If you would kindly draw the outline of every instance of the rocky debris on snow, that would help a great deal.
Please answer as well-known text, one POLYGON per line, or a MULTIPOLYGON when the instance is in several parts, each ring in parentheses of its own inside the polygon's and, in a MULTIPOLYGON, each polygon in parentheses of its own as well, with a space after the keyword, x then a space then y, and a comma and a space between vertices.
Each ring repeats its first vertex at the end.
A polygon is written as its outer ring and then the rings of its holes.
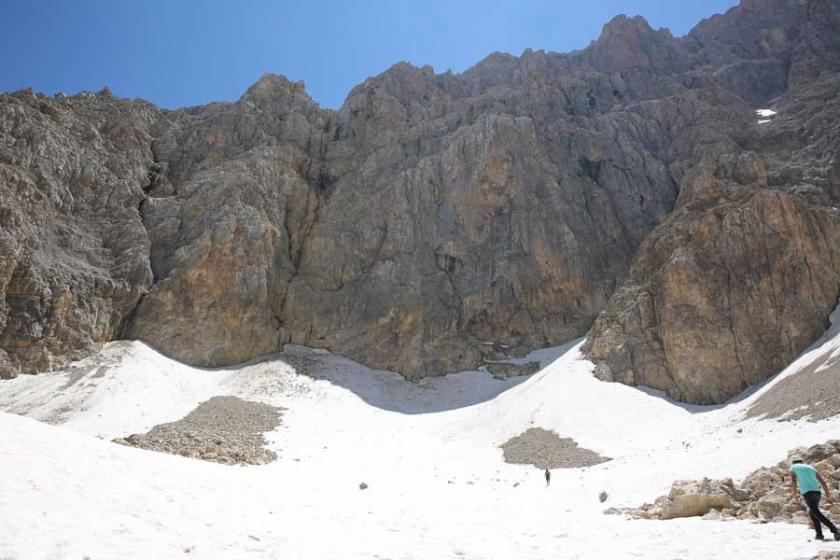
POLYGON ((603 491, 599 493, 599 500, 601 503, 605 502, 608 498, 608 493, 605 491, 603 491))
POLYGON ((505 462, 515 464, 529 464, 541 469, 570 468, 580 468, 596 465, 612 459, 601 456, 596 452, 580 447, 572 438, 563 438, 554 432, 540 428, 530 428, 523 433, 510 439, 501 446, 505 462))
POLYGON ((459 75, 401 63, 353 88, 339 111, 322 109, 308 96, 302 83, 265 74, 236 101, 170 111, 108 92, 51 98, 26 91, 0 95, 0 376, 45 371, 90 352, 101 342, 124 337, 144 340, 173 358, 198 366, 226 366, 277 351, 287 342, 329 349, 376 368, 401 372, 412 379, 466 369, 539 347, 559 344, 592 331, 586 354, 598 363, 600 378, 660 388, 675 398, 698 403, 721 402, 777 371, 822 333, 840 290, 840 227, 840 162, 837 158, 840 70, 840 3, 823 0, 752 0, 699 24, 679 39, 639 18, 615 17, 588 48, 566 54, 527 50, 519 57, 495 53, 459 75), (771 126, 756 124, 754 108, 772 106, 780 111, 771 126))
POLYGON ((13 379, 18 376, 18 371, 14 366, 8 355, 4 350, 0 350, 0 379, 13 379))
POLYGON ((531 375, 540 370, 540 362, 536 361, 531 361, 524 363, 492 362, 485 363, 483 367, 496 378, 503 379, 522 376, 531 375))
POLYGON ((368 484, 364 482, 361 482, 359 485, 359 489, 361 490, 365 490, 368 488, 368 484))
POLYGON ((662 519, 670 519, 684 517, 701 516, 713 509, 719 510, 731 506, 730 494, 735 491, 731 486, 731 481, 714 481, 706 479, 700 481, 679 481, 674 483, 666 499, 661 501, 658 517, 662 519))
POLYGON ((800 560, 840 560, 840 551, 822 551, 816 555, 809 558, 803 558, 800 560))
POLYGON ((216 396, 203 403, 181 420, 156 426, 144 434, 133 434, 124 438, 114 439, 116 443, 226 464, 259 465, 269 463, 277 458, 276 453, 266 448, 264 433, 272 431, 281 423, 282 408, 229 396, 216 396))
POLYGON ((812 421, 818 421, 840 414, 840 357, 827 354, 816 359, 801 370, 781 380, 759 397, 747 412, 747 417, 776 418, 780 420, 794 420, 806 418, 812 421))
MULTIPOLYGON (((638 508, 610 508, 604 513, 615 514, 627 514, 633 517, 648 519, 667 519, 698 516, 708 519, 742 519, 773 522, 809 523, 809 517, 803 504, 793 501, 791 497, 789 468, 793 457, 798 457, 817 468, 829 486, 834 500, 840 501, 840 440, 832 440, 826 443, 794 450, 788 453, 787 459, 772 467, 763 467, 751 473, 738 486, 730 479, 717 480, 705 479, 698 481, 678 481, 673 484, 669 494, 658 498, 651 504, 645 504, 638 508)), ((822 505, 833 516, 840 516, 840 503, 830 506, 822 505)))

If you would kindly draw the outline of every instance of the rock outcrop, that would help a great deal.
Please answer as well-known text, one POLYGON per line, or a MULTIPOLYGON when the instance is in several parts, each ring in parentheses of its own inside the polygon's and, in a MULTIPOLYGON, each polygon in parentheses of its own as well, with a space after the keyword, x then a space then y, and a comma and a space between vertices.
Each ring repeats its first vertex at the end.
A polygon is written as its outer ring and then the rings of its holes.
POLYGON ((149 184, 149 171, 153 164, 149 127, 160 115, 160 111, 148 103, 117 100, 109 96, 84 94, 71 98, 49 99, 28 90, 0 96, 0 376, 8 376, 20 371, 47 371, 58 361, 84 356, 94 344, 118 338, 123 322, 153 282, 149 261, 150 243, 139 208, 149 184))
MULTIPOLYGON (((837 58, 812 45, 822 26, 838 24, 840 11, 835 3, 808 2, 799 27, 775 27, 759 34, 758 52, 774 52, 789 44, 791 83, 777 107, 781 117, 728 134, 735 144, 705 146, 698 162, 684 174, 675 211, 644 240, 628 278, 593 325, 586 351, 596 362, 599 377, 661 389, 676 399, 697 403, 720 403, 782 368, 826 329, 831 311, 837 304, 840 269, 837 247, 840 236, 837 171, 838 101, 835 93, 839 84, 837 58), (775 48, 762 43, 773 38, 775 48)), ((698 41, 707 34, 702 25, 688 36, 698 41)), ((732 14, 757 9, 756 3, 747 3, 732 14)))
POLYGON ((840 222, 836 211, 779 190, 733 188, 728 197, 707 208, 679 209, 645 241, 627 283, 615 293, 610 305, 594 324, 589 350, 591 356, 603 359, 596 373, 602 377, 662 389, 679 400, 703 403, 721 402, 781 369, 826 329, 828 316, 837 303, 840 263, 836 250, 840 241, 840 222))
MULTIPOLYGON (((835 500, 840 499, 840 441, 833 440, 826 443, 791 451, 785 460, 772 467, 763 467, 751 473, 737 486, 731 479, 717 480, 704 479, 700 481, 678 481, 673 484, 669 494, 656 499, 654 503, 628 509, 610 508, 605 513, 623 514, 646 519, 668 519, 701 516, 708 519, 743 519, 764 522, 786 522, 806 524, 810 522, 805 505, 792 500, 789 469, 792 457, 798 457, 815 466, 826 481, 835 500)), ((831 515, 840 514, 840 505, 827 506, 831 515)))
POLYGON ((356 87, 338 112, 318 108, 300 84, 266 74, 237 101, 168 112, 106 92, 51 99, 25 91, 0 98, 0 372, 40 371, 115 337, 141 338, 179 360, 203 366, 225 366, 277 350, 286 342, 323 347, 414 378, 465 368, 585 335, 595 322, 587 352, 604 378, 650 385, 692 402, 719 402, 775 371, 819 334, 840 291, 836 251, 840 168, 836 155, 840 47, 833 33, 840 10, 831 1, 753 0, 703 22, 683 39, 652 28, 641 18, 616 17, 587 49, 568 54, 527 51, 519 58, 495 53, 459 76, 401 63, 356 87), (759 126, 753 110, 774 103, 779 115, 759 126))
POLYGON ((141 208, 151 244, 150 260, 155 282, 126 326, 126 337, 142 339, 178 359, 200 366, 230 365, 278 350, 289 338, 282 315, 283 301, 301 258, 303 242, 313 223, 322 196, 310 181, 313 163, 313 136, 328 126, 330 115, 318 109, 303 91, 303 86, 269 74, 252 86, 236 104, 218 104, 164 115, 155 125, 155 137, 151 145, 157 165, 154 182, 141 208))

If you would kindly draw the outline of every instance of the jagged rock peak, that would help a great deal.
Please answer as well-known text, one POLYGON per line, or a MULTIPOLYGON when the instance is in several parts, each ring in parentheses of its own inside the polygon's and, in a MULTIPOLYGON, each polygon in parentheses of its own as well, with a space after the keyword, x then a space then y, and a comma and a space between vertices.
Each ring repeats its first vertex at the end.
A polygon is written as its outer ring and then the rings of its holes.
POLYGON ((520 58, 508 53, 500 52, 496 51, 491 53, 472 67, 466 70, 462 75, 467 78, 477 75, 491 77, 498 79, 503 75, 512 72, 519 63, 520 58))
POLYGON ((481 61, 477 65, 490 64, 509 64, 515 62, 518 58, 508 53, 498 51, 494 51, 488 55, 481 61))
POLYGON ((638 35, 649 35, 654 33, 654 31, 646 19, 642 16, 636 16, 630 17, 624 14, 619 14, 613 18, 603 26, 601 34, 596 42, 608 41, 614 37, 619 36, 624 36, 630 33, 638 35))
POLYGON ((655 67, 659 70, 671 71, 683 68, 688 64, 688 56, 684 49, 674 38, 668 29, 664 28, 654 30, 642 16, 629 17, 620 14, 605 25, 599 38, 592 42, 586 50, 581 53, 582 57, 598 69, 607 70, 621 70, 644 67, 655 67))
POLYGON ((383 89, 392 95, 406 88, 423 88, 436 84, 436 75, 432 66, 426 65, 419 67, 407 61, 400 61, 379 74, 366 80, 351 91, 350 96, 361 91, 383 89))
POLYGON ((256 82, 247 89, 240 99, 240 101, 249 101, 257 104, 264 103, 273 103, 296 97, 302 97, 314 103, 306 92, 304 80, 294 82, 283 76, 271 73, 264 73, 256 82))
POLYGON ((427 64, 420 67, 417 66, 408 61, 399 61, 391 66, 388 70, 385 71, 382 75, 388 74, 403 73, 407 75, 415 75, 420 74, 427 75, 434 75, 434 70, 432 66, 427 64))
POLYGON ((405 110, 411 111, 418 106, 425 105, 434 100, 447 99, 446 84, 456 78, 452 73, 437 75, 429 64, 419 67, 402 60, 376 76, 369 78, 351 90, 342 108, 342 112, 356 114, 361 111, 367 114, 378 114, 387 113, 386 120, 396 122, 406 119, 405 110))

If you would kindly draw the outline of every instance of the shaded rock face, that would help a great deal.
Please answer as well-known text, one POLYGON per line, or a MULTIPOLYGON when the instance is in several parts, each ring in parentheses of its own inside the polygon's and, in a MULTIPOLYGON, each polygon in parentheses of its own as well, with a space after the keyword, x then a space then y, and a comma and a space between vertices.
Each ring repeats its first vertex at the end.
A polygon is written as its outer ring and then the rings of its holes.
POLYGON ((533 374, 540 370, 540 362, 536 361, 521 363, 515 363, 493 362, 485 364, 483 367, 497 379, 504 379, 533 374))
POLYGON ((0 372, 37 371, 118 335, 143 339, 175 358, 202 366, 225 366, 277 350, 286 342, 329 348, 370 365, 418 377, 471 367, 500 358, 497 347, 519 352, 584 335, 598 316, 588 350, 604 378, 648 384, 694 402, 720 401, 778 368, 820 332, 839 290, 833 250, 838 218, 832 207, 840 194, 840 165, 836 161, 837 13, 836 2, 756 0, 700 23, 688 36, 678 39, 638 18, 616 17, 589 48, 568 55, 526 51, 520 58, 496 53, 459 76, 401 63, 355 88, 339 112, 320 109, 296 83, 267 74, 236 101, 171 112, 103 93, 50 100, 24 92, 0 97, 0 264, 0 372), (760 129, 751 110, 781 96, 779 117, 760 129), (757 310, 764 320, 745 322, 757 310))

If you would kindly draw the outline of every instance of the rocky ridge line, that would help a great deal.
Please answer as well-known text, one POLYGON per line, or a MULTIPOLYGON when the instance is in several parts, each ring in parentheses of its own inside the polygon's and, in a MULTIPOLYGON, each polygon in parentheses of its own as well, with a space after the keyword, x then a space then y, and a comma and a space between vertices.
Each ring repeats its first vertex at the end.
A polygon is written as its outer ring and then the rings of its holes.
POLYGON ((840 9, 828 0, 746 0, 738 7, 702 22, 685 37, 676 38, 638 18, 616 17, 587 49, 566 55, 527 50, 520 58, 496 53, 460 75, 400 64, 354 88, 339 111, 322 110, 306 95, 303 84, 266 74, 237 101, 171 111, 114 97, 111 91, 51 98, 25 91, 0 97, 0 375, 49 370, 119 336, 142 339, 180 361, 211 367, 236 364, 292 343, 328 348, 370 365, 416 378, 464 369, 591 333, 586 354, 598 363, 600 377, 666 390, 672 397, 692 402, 720 402, 778 370, 822 332, 839 293, 840 169, 837 158, 840 9), (758 125, 753 109, 771 105, 779 112, 772 122, 758 125))

